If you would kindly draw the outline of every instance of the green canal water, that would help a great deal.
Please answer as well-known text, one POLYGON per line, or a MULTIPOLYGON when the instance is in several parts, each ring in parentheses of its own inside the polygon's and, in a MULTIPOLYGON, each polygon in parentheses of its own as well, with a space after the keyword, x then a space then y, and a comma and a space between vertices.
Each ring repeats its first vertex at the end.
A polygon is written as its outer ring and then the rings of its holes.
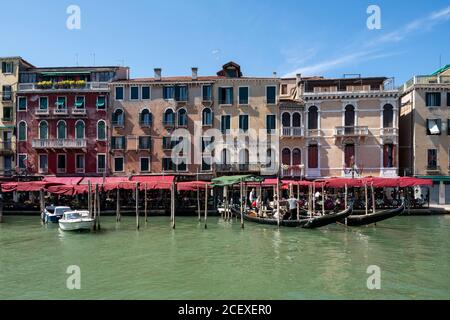
POLYGON ((126 216, 119 225, 113 217, 102 217, 102 231, 95 233, 71 233, 60 231, 56 225, 43 227, 37 217, 5 217, 4 223, 0 225, 0 299, 387 299, 450 299, 450 216, 404 217, 394 218, 371 227, 351 228, 335 225, 315 230, 289 229, 247 223, 242 231, 238 222, 229 223, 217 218, 209 218, 207 231, 194 217, 177 218, 176 230, 170 229, 169 217, 154 217, 139 231, 135 231, 135 219, 126 216), (70 290, 66 288, 67 267, 75 264, 81 269, 81 290, 70 290), (375 264, 381 268, 381 290, 367 289, 367 267, 375 264))

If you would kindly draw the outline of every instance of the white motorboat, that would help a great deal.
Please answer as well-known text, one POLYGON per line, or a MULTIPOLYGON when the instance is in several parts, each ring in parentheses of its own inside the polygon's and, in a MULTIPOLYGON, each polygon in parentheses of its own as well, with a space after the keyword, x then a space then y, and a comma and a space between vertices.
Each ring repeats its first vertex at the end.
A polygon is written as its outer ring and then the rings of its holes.
POLYGON ((48 222, 57 223, 63 216, 64 212, 71 211, 73 210, 70 207, 66 206, 56 206, 50 205, 52 206, 47 206, 42 213, 42 218, 45 223, 50 223, 48 222))
POLYGON ((63 217, 59 221, 59 225, 60 229, 65 231, 84 230, 89 230, 93 227, 94 219, 89 217, 89 211, 75 210, 77 211, 69 211, 64 213, 63 217))

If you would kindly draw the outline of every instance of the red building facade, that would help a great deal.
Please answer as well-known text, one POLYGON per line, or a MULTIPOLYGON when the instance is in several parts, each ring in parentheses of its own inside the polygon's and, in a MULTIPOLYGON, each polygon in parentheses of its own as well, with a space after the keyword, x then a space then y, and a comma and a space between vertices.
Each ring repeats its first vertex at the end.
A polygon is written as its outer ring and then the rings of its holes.
POLYGON ((109 90, 108 83, 113 80, 124 79, 128 78, 128 69, 119 67, 99 67, 91 68, 78 67, 74 68, 34 68, 20 74, 19 85, 17 93, 17 169, 22 175, 39 176, 43 175, 68 176, 84 175, 89 176, 98 176, 108 172, 108 116, 109 90))

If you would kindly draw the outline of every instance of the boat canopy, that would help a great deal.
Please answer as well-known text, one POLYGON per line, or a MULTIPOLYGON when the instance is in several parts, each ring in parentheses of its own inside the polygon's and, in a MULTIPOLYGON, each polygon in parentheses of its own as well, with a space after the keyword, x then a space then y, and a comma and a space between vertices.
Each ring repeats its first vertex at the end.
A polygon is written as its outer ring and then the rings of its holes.
POLYGON ((261 177, 256 176, 252 175, 235 175, 233 176, 224 176, 212 179, 213 186, 229 186, 243 182, 261 182, 265 180, 261 177))

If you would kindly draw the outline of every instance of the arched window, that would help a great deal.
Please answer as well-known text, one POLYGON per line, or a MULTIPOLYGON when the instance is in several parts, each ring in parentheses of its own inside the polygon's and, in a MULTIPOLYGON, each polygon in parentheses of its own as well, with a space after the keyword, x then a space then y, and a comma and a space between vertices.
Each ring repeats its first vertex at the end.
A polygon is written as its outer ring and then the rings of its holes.
POLYGON ((75 125, 75 138, 78 139, 84 139, 85 137, 85 125, 84 121, 80 120, 78 120, 75 125))
POLYGON ((48 123, 45 121, 41 121, 39 124, 39 139, 48 139, 48 123))
POLYGON ((311 130, 317 130, 318 128, 318 108, 315 106, 311 106, 308 110, 308 129, 311 130))
POLYGON ((295 112, 292 117, 292 126, 297 128, 301 127, 301 114, 297 112, 295 112))
POLYGON ((354 132, 355 120, 355 109, 353 105, 347 105, 345 108, 345 114, 344 118, 345 126, 345 133, 350 134, 351 134, 354 132))
POLYGON ((116 109, 113 114, 112 120, 112 124, 115 125, 124 125, 124 113, 122 109, 116 109))
POLYGON ((285 165, 291 165, 291 153, 290 149, 286 148, 285 147, 282 151, 282 164, 285 165))
POLYGON ((21 141, 26 141, 27 139, 27 123, 25 121, 21 121, 19 124, 18 129, 18 140, 21 141))
POLYGON ((148 109, 143 109, 140 114, 140 125, 143 126, 150 126, 152 123, 152 115, 148 109))
POLYGON ((100 140, 106 140, 106 122, 103 120, 99 120, 97 124, 97 139, 100 140))
POLYGON ((187 113, 186 109, 180 109, 178 112, 178 125, 181 126, 187 126, 187 113))
POLYGON ((243 171, 248 171, 249 169, 249 153, 248 149, 241 149, 239 153, 239 158, 240 170, 243 171))
POLYGON ((66 139, 67 133, 67 126, 65 121, 62 120, 57 123, 57 139, 66 139))
POLYGON ((164 114, 164 116, 163 121, 165 125, 174 125, 175 121, 175 115, 173 110, 171 109, 167 109, 164 114))
POLYGON ((205 125, 212 125, 212 112, 210 108, 205 108, 202 113, 202 124, 205 125))
POLYGON ((393 111, 393 106, 390 104, 386 104, 383 108, 383 127, 386 128, 392 128, 393 126, 393 118, 394 114, 393 111))
POLYGON ((290 113, 286 112, 285 111, 282 115, 282 126, 285 127, 290 127, 291 125, 291 117, 290 113))
POLYGON ((292 165, 300 165, 301 163, 301 150, 298 148, 294 148, 292 152, 292 165))
POLYGON ((266 162, 266 167, 272 168, 275 164, 275 150, 271 149, 273 148, 268 148, 270 149, 267 149, 266 162))

